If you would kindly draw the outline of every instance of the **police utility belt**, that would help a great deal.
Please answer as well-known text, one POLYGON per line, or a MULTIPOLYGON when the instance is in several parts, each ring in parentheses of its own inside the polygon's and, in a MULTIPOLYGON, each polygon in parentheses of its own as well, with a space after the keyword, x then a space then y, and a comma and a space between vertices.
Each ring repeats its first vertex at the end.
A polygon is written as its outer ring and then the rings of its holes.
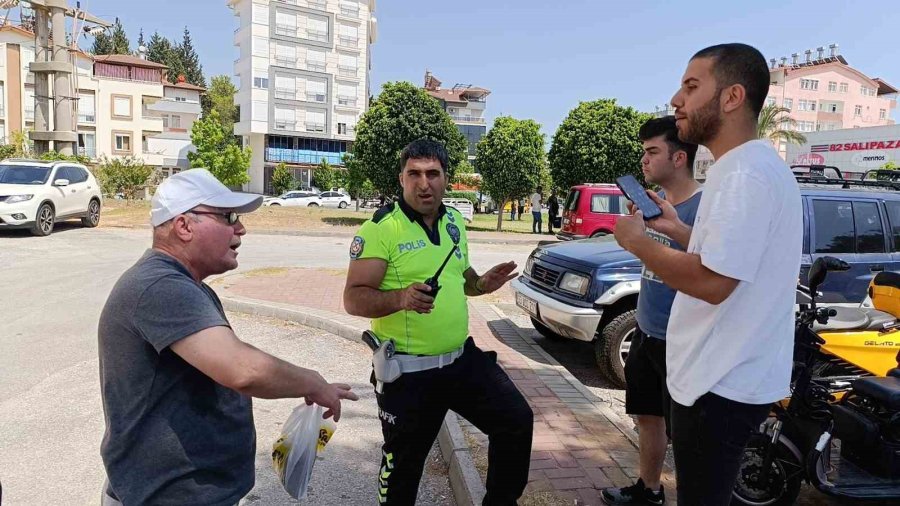
POLYGON ((374 352, 372 361, 374 373, 376 380, 376 392, 382 393, 384 383, 391 383, 397 380, 402 374, 442 368, 450 365, 463 354, 465 343, 455 350, 440 355, 428 356, 421 356, 397 354, 393 340, 380 341, 375 334, 368 330, 363 332, 362 339, 374 352))

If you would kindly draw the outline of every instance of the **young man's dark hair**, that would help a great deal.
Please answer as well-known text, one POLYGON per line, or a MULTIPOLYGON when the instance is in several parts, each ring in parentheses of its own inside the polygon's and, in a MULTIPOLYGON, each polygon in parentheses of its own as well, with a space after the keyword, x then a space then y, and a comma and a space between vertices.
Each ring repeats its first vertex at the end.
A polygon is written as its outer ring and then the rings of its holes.
POLYGON ((764 57, 758 50, 751 46, 740 43, 727 43, 708 47, 696 53, 691 59, 708 58, 714 60, 713 71, 719 89, 736 84, 742 85, 746 89, 747 102, 755 114, 759 115, 761 111, 770 86, 770 78, 769 69, 764 57))
POLYGON ((449 158, 446 149, 441 143, 431 139, 426 138, 422 138, 414 141, 407 145, 401 153, 401 162, 400 167, 402 171, 409 159, 432 159, 437 160, 446 174, 449 164, 449 158))
POLYGON ((644 141, 661 136, 664 136, 666 144, 668 145, 670 155, 677 151, 684 151, 687 155, 687 166, 692 172, 698 145, 684 142, 679 139, 675 116, 666 116, 649 120, 640 127, 638 135, 640 140, 644 141))

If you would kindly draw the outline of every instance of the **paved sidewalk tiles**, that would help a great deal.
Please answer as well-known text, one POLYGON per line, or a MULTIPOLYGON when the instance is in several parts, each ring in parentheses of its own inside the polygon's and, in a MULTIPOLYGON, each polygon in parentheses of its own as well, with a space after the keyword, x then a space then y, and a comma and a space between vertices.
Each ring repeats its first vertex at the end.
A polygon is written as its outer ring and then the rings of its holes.
MULTIPOLYGON (((602 504, 599 493, 605 487, 630 485, 638 475, 638 455, 632 421, 611 409, 612 403, 593 394, 532 340, 529 333, 515 326, 495 306, 477 299, 470 299, 470 331, 480 348, 497 352, 498 361, 528 401, 535 413, 534 436, 527 492, 550 492, 561 498, 575 500, 584 505, 602 504)), ((366 320, 345 315, 342 300, 345 273, 333 270, 289 269, 269 275, 248 276, 236 275, 223 278, 216 286, 230 294, 246 298, 304 307, 321 315, 331 313, 334 317, 357 326, 367 326, 366 320)), ((668 504, 674 504, 674 474, 667 468, 662 481, 671 498, 668 504)), ((462 427, 481 444, 486 444, 487 438, 462 419, 462 427)))

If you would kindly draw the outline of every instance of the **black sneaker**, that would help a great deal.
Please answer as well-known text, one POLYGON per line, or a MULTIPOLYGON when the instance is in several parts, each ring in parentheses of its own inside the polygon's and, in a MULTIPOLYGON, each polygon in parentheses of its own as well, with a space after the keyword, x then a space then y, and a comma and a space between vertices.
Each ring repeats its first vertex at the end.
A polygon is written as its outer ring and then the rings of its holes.
POLYGON ((602 490, 601 495, 604 502, 609 505, 661 505, 665 504, 665 499, 663 487, 661 485, 658 491, 654 491, 646 487, 640 478, 634 485, 622 488, 607 488, 602 490))

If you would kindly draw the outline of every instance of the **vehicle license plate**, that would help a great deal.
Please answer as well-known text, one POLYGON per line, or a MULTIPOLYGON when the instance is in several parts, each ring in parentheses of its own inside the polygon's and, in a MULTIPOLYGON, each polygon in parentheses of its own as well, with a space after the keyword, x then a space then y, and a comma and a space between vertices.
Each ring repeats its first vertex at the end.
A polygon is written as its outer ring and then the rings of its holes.
POLYGON ((516 301, 517 305, 523 309, 531 315, 537 317, 537 302, 520 293, 516 293, 516 301))

